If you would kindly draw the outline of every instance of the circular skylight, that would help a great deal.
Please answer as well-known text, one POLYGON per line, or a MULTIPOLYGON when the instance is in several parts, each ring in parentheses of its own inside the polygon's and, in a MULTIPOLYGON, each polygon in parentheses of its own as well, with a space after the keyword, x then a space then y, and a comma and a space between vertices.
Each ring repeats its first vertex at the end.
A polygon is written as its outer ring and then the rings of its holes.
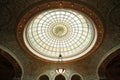
POLYGON ((27 24, 24 30, 24 38, 25 44, 32 53, 41 58, 53 61, 58 61, 59 54, 61 54, 63 58, 63 61, 66 61, 75 59, 81 57, 89 52, 93 47, 96 41, 97 37, 97 32, 95 27, 92 21, 87 17, 81 13, 73 10, 65 9, 52 9, 54 10, 49 10, 41 13, 31 19, 27 24))

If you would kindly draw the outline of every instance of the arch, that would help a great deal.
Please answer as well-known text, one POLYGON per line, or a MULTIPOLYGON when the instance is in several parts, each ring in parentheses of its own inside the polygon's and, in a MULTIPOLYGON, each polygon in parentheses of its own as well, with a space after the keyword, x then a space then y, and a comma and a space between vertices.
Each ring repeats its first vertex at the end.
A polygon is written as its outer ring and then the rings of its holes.
POLYGON ((71 80, 82 80, 80 76, 76 74, 74 74, 73 76, 72 74, 71 80))
POLYGON ((66 80, 64 76, 61 74, 60 74, 56 76, 55 79, 56 80, 66 80))
POLYGON ((23 69, 22 70, 21 66, 18 61, 14 58, 16 56, 12 57, 14 56, 9 53, 10 52, 7 48, 3 47, 0 46, 0 66, 1 64, 0 68, 1 66, 0 73, 1 74, 3 75, 0 77, 0 79, 5 80, 9 80, 7 79, 11 80, 16 79, 14 80, 19 79, 21 80, 22 79, 22 75, 23 69), (7 77, 5 76, 9 76, 9 78, 7 77), (4 71, 4 75, 3 73, 4 71), (2 79, 3 78, 5 79, 2 79))
POLYGON ((118 48, 112 52, 103 60, 98 69, 98 72, 100 80, 120 80, 120 76, 119 78, 120 74, 120 48, 118 48))
POLYGON ((40 80, 49 80, 49 77, 46 75, 41 75, 39 79, 40 80))
MULTIPOLYGON (((80 80, 84 80, 83 77, 83 76, 78 73, 73 73, 70 77, 69 79, 72 80, 72 77, 75 76, 79 76, 80 80)), ((74 80, 74 79, 73 78, 73 80, 74 80)), ((78 80, 79 80, 79 79, 78 78, 78 80)))

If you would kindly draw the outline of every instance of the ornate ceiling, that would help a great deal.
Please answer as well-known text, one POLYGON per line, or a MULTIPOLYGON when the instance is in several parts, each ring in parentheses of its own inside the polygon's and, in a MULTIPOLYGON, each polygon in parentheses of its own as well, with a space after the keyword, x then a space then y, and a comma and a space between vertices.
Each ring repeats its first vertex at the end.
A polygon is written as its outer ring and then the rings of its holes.
MULTIPOLYGON (((37 59, 28 54, 26 54, 26 51, 21 47, 17 38, 17 27, 19 22, 23 16, 24 15, 34 7, 37 5, 42 5, 40 4, 53 1, 57 1, 55 0, 11 0, 0 0, 0 43, 0 48, 4 51, 5 51, 9 54, 13 55, 16 60, 19 61, 20 66, 21 64, 22 72, 22 80, 37 80, 40 75, 46 73, 54 78, 54 69, 60 64, 52 63, 44 62, 44 61, 37 59)), ((81 77, 82 75, 83 80, 99 80, 98 74, 98 70, 103 61, 112 53, 116 51, 116 50, 120 48, 120 5, 120 1, 118 0, 74 0, 64 0, 67 1, 72 1, 71 7, 74 3, 81 4, 85 5, 97 14, 102 22, 104 30, 104 35, 103 40, 99 47, 94 51, 94 53, 82 59, 67 63, 63 63, 63 67, 67 68, 67 71, 69 71, 65 74, 63 75, 70 76, 74 73, 80 74, 81 77)), ((49 3, 48 6, 44 6, 47 7, 51 6, 50 5, 49 3)), ((44 7, 40 7, 43 8, 45 8, 44 7)), ((27 14, 30 15, 32 14, 27 14)))
POLYGON ((93 53, 93 52, 100 44, 102 40, 104 32, 102 23, 101 22, 99 18, 93 11, 81 4, 74 3, 65 1, 54 1, 52 2, 44 3, 40 5, 37 5, 34 7, 23 16, 19 22, 19 23, 17 27, 17 34, 18 40, 25 51, 29 53, 34 54, 38 57, 40 57, 44 59, 54 61, 58 61, 58 57, 60 53, 63 57, 63 61, 67 61, 72 60, 79 58, 79 59, 89 53, 93 53), (57 34, 55 33, 56 29, 55 29, 57 27, 59 28, 59 26, 63 26, 61 28, 66 31, 61 34, 57 34), (59 18, 61 17, 58 16, 65 16, 60 19, 59 18), (55 19, 52 18, 56 17, 55 18, 55 19), (73 6, 68 6, 71 5, 73 6), (44 7, 47 6, 49 7, 44 7), (66 14, 61 14, 64 13, 66 14), (51 28, 53 28, 54 26, 54 29, 51 28), (79 10, 78 8, 79 6, 79 10), (73 15, 73 19, 72 17, 73 15))

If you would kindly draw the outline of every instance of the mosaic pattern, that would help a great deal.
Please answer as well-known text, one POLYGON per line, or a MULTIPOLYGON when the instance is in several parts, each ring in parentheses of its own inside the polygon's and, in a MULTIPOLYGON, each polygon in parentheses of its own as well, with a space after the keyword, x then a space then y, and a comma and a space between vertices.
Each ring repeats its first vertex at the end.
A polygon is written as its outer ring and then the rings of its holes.
POLYGON ((77 56, 75 55, 80 54, 79 57, 87 53, 88 52, 84 52, 88 49, 89 51, 93 46, 96 40, 96 30, 94 26, 86 17, 81 14, 77 12, 72 10, 60 9, 55 9, 51 10, 41 13, 33 18, 27 25, 24 31, 24 39, 27 46, 32 52, 41 57, 41 55, 46 57, 46 59, 47 59, 53 60, 55 57, 56 61, 60 53, 64 57, 64 59, 68 58, 72 56, 77 56), (93 43, 91 42, 94 42, 93 45, 91 45, 93 43), (91 46, 90 48, 90 44, 91 46), (48 57, 50 58, 47 58, 48 57))

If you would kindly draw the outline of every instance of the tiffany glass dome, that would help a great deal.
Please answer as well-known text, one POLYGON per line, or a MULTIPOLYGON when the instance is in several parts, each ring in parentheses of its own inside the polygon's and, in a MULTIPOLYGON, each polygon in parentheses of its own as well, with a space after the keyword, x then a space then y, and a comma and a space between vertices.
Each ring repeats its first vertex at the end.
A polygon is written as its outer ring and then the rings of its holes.
POLYGON ((48 10, 41 13, 40 13, 31 19, 27 24, 24 29, 23 35, 24 35, 23 37, 25 44, 30 51, 35 55, 39 57, 44 59, 53 61, 57 61, 58 59, 59 54, 61 54, 63 58, 63 61, 67 61, 82 57, 83 56, 89 52, 92 49, 96 42, 97 38, 97 31, 95 26, 91 19, 90 19, 85 15, 77 11, 69 9, 51 9, 53 10, 48 10))

